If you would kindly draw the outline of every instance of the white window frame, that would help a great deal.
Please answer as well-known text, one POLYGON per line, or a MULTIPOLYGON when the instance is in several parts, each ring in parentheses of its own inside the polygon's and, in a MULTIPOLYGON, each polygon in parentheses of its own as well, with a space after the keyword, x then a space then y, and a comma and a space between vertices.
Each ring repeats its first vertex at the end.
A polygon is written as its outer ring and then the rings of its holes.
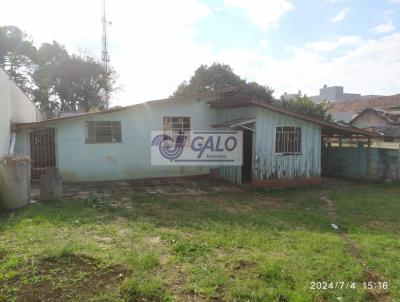
POLYGON ((164 119, 167 118, 182 118, 182 130, 184 133, 186 138, 185 141, 185 147, 189 147, 190 145, 190 133, 192 129, 192 117, 188 115, 177 115, 179 114, 174 115, 170 114, 172 115, 164 115, 161 117, 162 131, 174 139, 174 143, 176 140, 177 134, 173 133, 171 133, 171 130, 167 131, 164 128, 164 119), (189 129, 188 131, 184 130, 183 125, 184 124, 183 120, 184 118, 188 118, 189 120, 189 129))
POLYGON ((121 143, 123 142, 122 137, 122 122, 117 120, 86 120, 88 121, 84 121, 85 139, 85 144, 114 144, 121 143), (100 123, 102 122, 107 122, 111 123, 111 138, 113 138, 113 130, 112 123, 119 123, 120 129, 120 140, 103 142, 99 141, 98 143, 96 136, 96 123, 100 123), (94 123, 94 139, 92 142, 89 138, 89 131, 88 127, 89 123, 94 123))

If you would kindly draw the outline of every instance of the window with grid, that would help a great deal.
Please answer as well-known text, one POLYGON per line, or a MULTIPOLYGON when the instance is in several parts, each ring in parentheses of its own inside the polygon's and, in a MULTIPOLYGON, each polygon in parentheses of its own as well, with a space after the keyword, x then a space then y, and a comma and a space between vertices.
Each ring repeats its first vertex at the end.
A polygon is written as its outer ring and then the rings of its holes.
POLYGON ((185 146, 189 146, 190 142, 191 121, 190 117, 180 116, 166 116, 168 117, 163 117, 163 131, 168 135, 173 138, 174 142, 176 142, 179 135, 183 135, 185 142, 185 146))
POLYGON ((121 125, 121 121, 86 121, 85 124, 85 144, 106 143, 122 143, 121 125))
POLYGON ((288 155, 295 154, 301 154, 301 142, 302 138, 301 127, 280 126, 276 128, 276 139, 275 152, 278 154, 288 155))

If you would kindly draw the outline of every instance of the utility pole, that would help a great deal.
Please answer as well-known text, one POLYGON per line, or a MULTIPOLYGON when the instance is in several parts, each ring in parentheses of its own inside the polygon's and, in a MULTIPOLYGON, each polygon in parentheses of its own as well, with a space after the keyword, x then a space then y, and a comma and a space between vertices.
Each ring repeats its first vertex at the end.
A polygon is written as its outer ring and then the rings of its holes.
POLYGON ((105 102, 106 109, 109 109, 110 93, 109 86, 108 88, 109 75, 108 77, 109 71, 109 66, 110 58, 108 50, 108 41, 107 30, 108 22, 106 16, 106 0, 102 0, 102 21, 101 19, 102 25, 102 63, 106 72, 107 82, 107 87, 105 90, 104 98, 105 102))

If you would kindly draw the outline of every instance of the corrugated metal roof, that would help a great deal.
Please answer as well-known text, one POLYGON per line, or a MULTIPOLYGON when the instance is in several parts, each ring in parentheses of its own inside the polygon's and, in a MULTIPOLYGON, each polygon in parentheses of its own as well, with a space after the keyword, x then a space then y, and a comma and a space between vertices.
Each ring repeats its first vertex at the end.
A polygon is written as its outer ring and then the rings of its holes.
POLYGON ((386 126, 379 129, 378 128, 378 132, 382 133, 385 137, 390 137, 399 138, 400 136, 400 125, 395 125, 397 126, 386 126))
POLYGON ((326 121, 301 114, 276 105, 271 102, 261 100, 250 97, 242 96, 234 96, 234 97, 217 100, 209 102, 212 107, 218 109, 252 106, 256 106, 259 107, 290 116, 306 121, 320 125, 327 133, 337 132, 349 134, 354 134, 366 136, 370 137, 376 134, 350 126, 346 126, 336 123, 326 121))

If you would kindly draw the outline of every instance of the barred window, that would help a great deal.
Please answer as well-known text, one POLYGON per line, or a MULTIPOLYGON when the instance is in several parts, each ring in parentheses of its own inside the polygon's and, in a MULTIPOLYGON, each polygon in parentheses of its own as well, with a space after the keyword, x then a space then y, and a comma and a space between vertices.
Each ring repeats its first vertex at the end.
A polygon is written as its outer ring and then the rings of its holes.
POLYGON ((85 121, 85 144, 106 143, 122 143, 121 125, 121 121, 85 121))
POLYGON ((302 138, 301 131, 301 127, 279 126, 281 127, 276 127, 276 139, 275 152, 278 154, 288 155, 293 154, 301 154, 301 142, 302 138))
POLYGON ((185 142, 186 147, 190 144, 191 121, 190 117, 180 116, 166 116, 168 117, 163 117, 163 131, 171 137, 173 138, 174 142, 177 142, 177 139, 179 135, 183 135, 185 142))

